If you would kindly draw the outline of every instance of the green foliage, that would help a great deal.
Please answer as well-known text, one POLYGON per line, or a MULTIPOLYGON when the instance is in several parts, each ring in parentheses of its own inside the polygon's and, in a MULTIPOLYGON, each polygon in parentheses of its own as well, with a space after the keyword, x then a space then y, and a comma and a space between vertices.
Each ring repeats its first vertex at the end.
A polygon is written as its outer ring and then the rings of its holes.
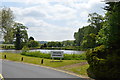
POLYGON ((15 48, 13 44, 2 44, 1 43, 0 48, 5 49, 14 49, 15 48))
POLYGON ((85 36, 84 35, 84 39, 81 43, 82 48, 88 48, 86 49, 90 48, 94 48, 96 45, 96 38, 95 40, 96 35, 94 33, 90 33, 92 34, 89 34, 85 36))
POLYGON ((3 35, 3 40, 4 38, 5 43, 9 43, 9 44, 13 43, 14 36, 12 35, 14 35, 13 32, 13 26, 14 20, 13 22, 14 16, 12 10, 10 8, 2 7, 4 8, 0 9, 0 31, 3 35))
POLYGON ((97 44, 102 44, 106 45, 108 43, 105 43, 109 40, 108 39, 106 35, 109 35, 109 30, 108 30, 106 22, 105 22, 102 28, 103 29, 100 29, 97 36, 96 35, 96 40, 97 44))
POLYGON ((89 14, 88 17, 89 17, 88 21, 90 24, 91 27, 92 25, 95 29, 95 33, 97 34, 100 29, 101 29, 104 22, 103 20, 104 20, 103 16, 96 13, 91 13, 93 14, 89 14))
MULTIPOLYGON (((45 42, 42 46, 41 44, 41 49, 61 49, 65 50, 65 49, 69 50, 73 50, 74 49, 75 50, 74 46, 75 47, 74 41, 72 40, 67 40, 65 41, 60 42, 56 41, 57 42, 54 41, 46 43, 45 42)), ((78 48, 77 47, 77 49, 78 49, 78 48)))
POLYGON ((65 46, 74 46, 75 45, 73 40, 65 40, 67 41, 62 41, 62 45, 65 46))
POLYGON ((120 0, 119 2, 113 3, 109 3, 109 5, 111 8, 111 9, 108 13, 108 18, 107 23, 108 25, 109 35, 107 36, 108 38, 107 44, 108 42, 107 46, 113 48, 118 48, 119 50, 120 46, 119 44, 118 46, 118 44, 120 40, 120 0))
POLYGON ((85 53, 81 53, 83 54, 64 54, 64 58, 62 59, 67 60, 86 60, 86 56, 85 53))
POLYGON ((34 57, 44 58, 49 59, 51 59, 50 54, 41 53, 40 51, 34 51, 36 52, 32 52, 20 53, 23 55, 34 57))
POLYGON ((107 80, 114 80, 112 79, 116 80, 120 79, 120 68, 119 70, 120 65, 119 60, 120 62, 120 56, 119 58, 120 54, 119 56, 120 49, 118 50, 114 50, 114 52, 111 50, 106 49, 105 46, 101 45, 103 46, 100 46, 94 49, 90 50, 86 52, 87 56, 86 55, 87 59, 87 60, 90 65, 90 67, 88 69, 88 75, 93 78, 100 80, 104 79, 107 80))
MULTIPOLYGON (((40 51, 37 51, 33 52, 28 52, 20 53, 23 55, 35 57, 46 58, 47 59, 51 59, 51 54, 49 53, 41 53, 40 51)), ((85 60, 86 58, 86 57, 85 53, 81 54, 64 54, 64 56, 63 60, 85 60)), ((56 59, 58 59, 57 57, 56 59)))
POLYGON ((60 42, 55 42, 51 41, 53 42, 49 42, 45 45, 47 45, 47 47, 62 47, 62 43, 60 42))
POLYGON ((39 42, 38 41, 30 40, 27 45, 28 45, 29 48, 34 48, 39 46, 39 42))
POLYGON ((26 42, 27 44, 28 39, 28 36, 26 28, 27 30, 27 27, 20 23, 15 23, 14 26, 15 28, 14 29, 15 43, 15 49, 18 50, 22 49, 23 45, 24 47, 26 42))
POLYGON ((107 10, 107 13, 105 17, 105 22, 103 27, 99 32, 97 38, 97 42, 98 42, 105 45, 106 46, 100 46, 88 51, 87 51, 86 55, 87 53, 87 60, 90 65, 89 69, 88 70, 88 74, 89 76, 98 80, 120 80, 120 61, 119 63, 120 59, 120 47, 119 43, 120 39, 120 21, 119 23, 120 19, 120 1, 118 2, 108 2, 107 4, 109 5, 104 8, 107 10))
POLYGON ((34 40, 33 36, 32 38, 31 36, 29 39, 30 42, 30 40, 34 40))
POLYGON ((93 14, 89 14, 89 18, 88 21, 90 24, 89 25, 79 29, 77 33, 76 31, 74 34, 75 42, 77 46, 82 46, 83 50, 85 48, 92 48, 98 45, 96 42, 96 36, 94 36, 97 35, 99 30, 102 28, 104 21, 102 20, 104 20, 103 16, 96 13, 91 13, 93 14), (96 34, 94 35, 92 34, 96 34))
POLYGON ((41 49, 46 49, 51 50, 49 49, 56 50, 74 50, 81 51, 85 51, 87 49, 84 49, 79 46, 71 46, 59 47, 47 47, 43 45, 41 45, 41 49))

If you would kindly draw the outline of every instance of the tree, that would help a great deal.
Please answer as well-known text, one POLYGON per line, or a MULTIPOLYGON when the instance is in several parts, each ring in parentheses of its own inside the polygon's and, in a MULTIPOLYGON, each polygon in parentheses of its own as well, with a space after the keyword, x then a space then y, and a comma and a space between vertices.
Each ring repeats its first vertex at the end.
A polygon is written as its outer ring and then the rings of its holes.
POLYGON ((87 60, 90 66, 89 67, 87 71, 89 76, 90 77, 95 78, 97 80, 120 80, 120 61, 119 63, 120 59, 120 47, 119 43, 120 39, 120 1, 118 2, 107 2, 108 5, 104 8, 108 11, 107 12, 105 19, 105 22, 103 27, 100 31, 99 34, 99 39, 100 43, 102 43, 104 44, 88 51, 87 52, 87 60))
POLYGON ((13 43, 13 38, 14 40, 13 34, 14 36, 13 31, 13 27, 14 21, 13 22, 14 18, 14 17, 13 13, 10 8, 5 8, 5 7, 1 9, 0 12, 1 16, 0 14, 0 23, 1 21, 0 27, 1 31, 3 34, 3 38, 5 41, 5 43, 13 43))
POLYGON ((107 24, 109 32, 109 35, 107 35, 108 39, 107 42, 108 44, 106 45, 110 48, 119 49, 120 48, 120 44, 119 46, 118 44, 120 40, 120 1, 115 3, 108 2, 107 4, 109 4, 109 7, 105 9, 108 10, 107 20, 107 24))
POLYGON ((92 26, 97 29, 95 31, 96 33, 96 35, 101 28, 102 28, 104 21, 102 20, 104 20, 103 16, 96 13, 92 13, 87 16, 89 17, 88 21, 90 24, 90 26, 92 26))
POLYGON ((81 44, 82 48, 86 48, 86 49, 90 48, 94 48, 96 45, 96 38, 95 40, 96 35, 94 33, 90 33, 92 34, 89 34, 85 36, 84 37, 84 38, 81 44))
POLYGON ((39 42, 38 41, 30 40, 28 43, 28 47, 31 48, 38 47, 39 46, 39 42))
POLYGON ((31 37, 30 36, 29 41, 34 40, 34 39, 35 38, 31 37))
POLYGON ((82 28, 78 30, 79 31, 74 33, 75 42, 77 46, 78 46, 82 45, 80 44, 84 36, 83 33, 84 35, 83 28, 82 28))
POLYGON ((1 28, 2 20, 2 9, 0 7, 0 39, 2 39, 2 32, 1 28))
POLYGON ((74 46, 74 41, 72 40, 67 40, 65 41, 64 41, 60 44, 63 46, 74 46))
POLYGON ((22 48, 25 44, 26 43, 28 42, 28 38, 27 29, 26 31, 27 27, 20 23, 15 23, 14 26, 14 32, 15 42, 15 46, 16 50, 18 50, 22 49, 22 48))
MULTIPOLYGON (((83 42, 86 44, 85 42, 87 41, 83 39, 86 39, 84 37, 92 33, 96 35, 97 35, 99 31, 102 27, 104 22, 104 20, 103 16, 96 13, 92 13, 90 14, 89 14, 88 18, 89 16, 88 22, 91 23, 87 26, 85 26, 79 29, 77 33, 76 31, 74 34, 75 42, 77 46, 81 46, 81 43, 83 46, 83 42)), ((85 47, 85 46, 84 45, 84 47, 85 47)))

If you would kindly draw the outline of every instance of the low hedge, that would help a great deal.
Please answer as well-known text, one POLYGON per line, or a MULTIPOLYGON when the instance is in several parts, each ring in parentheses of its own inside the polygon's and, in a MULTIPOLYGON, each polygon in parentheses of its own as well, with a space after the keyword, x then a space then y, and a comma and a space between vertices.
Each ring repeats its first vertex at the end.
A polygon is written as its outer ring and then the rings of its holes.
MULTIPOLYGON (((41 53, 40 51, 37 51, 33 52, 22 52, 21 55, 24 55, 34 57, 38 57, 42 58, 51 59, 51 54, 49 53, 41 53)), ((86 58, 86 57, 85 53, 81 54, 64 54, 64 56, 63 60, 85 60, 86 58)), ((56 58, 54 59, 58 59, 60 58, 56 58)))

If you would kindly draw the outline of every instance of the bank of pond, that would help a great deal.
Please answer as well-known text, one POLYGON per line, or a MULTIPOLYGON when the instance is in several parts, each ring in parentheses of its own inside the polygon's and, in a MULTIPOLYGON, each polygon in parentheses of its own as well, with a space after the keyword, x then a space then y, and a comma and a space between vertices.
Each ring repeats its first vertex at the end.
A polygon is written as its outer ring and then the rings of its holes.
MULTIPOLYGON (((51 59, 51 53, 46 53, 48 54, 44 53, 41 53, 40 51, 37 51, 33 52, 22 52, 21 55, 29 56, 34 57, 44 58, 47 59, 51 59)), ((84 53, 80 53, 82 54, 63 54, 63 58, 61 59, 65 60, 85 60, 86 58, 86 54, 84 53)), ((53 58, 55 59, 59 59, 61 58, 53 58)))
MULTIPOLYGON (((37 47, 32 47, 29 49, 39 49, 52 50, 71 50, 80 51, 84 51, 88 49, 84 49, 79 46, 71 46, 57 47, 43 47, 39 46, 37 47)), ((0 44, 0 49, 15 49, 15 48, 14 44, 0 44)))
MULTIPOLYGON (((65 56, 61 59, 66 60, 85 60, 86 58, 85 51, 80 51, 66 50, 47 50, 41 49, 37 49, 35 50, 24 51, 20 50, 0 50, 0 52, 9 53, 14 53, 23 55, 27 56, 36 57, 42 58, 51 59, 51 51, 63 51, 63 56, 65 56)), ((58 59, 60 58, 56 58, 54 59, 58 59)))

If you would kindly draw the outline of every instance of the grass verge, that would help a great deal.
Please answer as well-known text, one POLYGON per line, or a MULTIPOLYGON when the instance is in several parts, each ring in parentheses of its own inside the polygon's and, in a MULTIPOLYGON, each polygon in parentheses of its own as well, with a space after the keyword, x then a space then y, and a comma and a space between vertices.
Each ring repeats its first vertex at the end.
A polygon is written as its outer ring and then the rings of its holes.
POLYGON ((84 64, 86 65, 72 67, 64 68, 62 69, 76 73, 81 75, 88 76, 87 74, 87 70, 89 66, 88 64, 84 64))
MULTIPOLYGON (((57 68, 64 66, 65 66, 69 65, 67 66, 74 64, 81 63, 82 62, 86 62, 86 60, 62 60, 62 62, 58 62, 58 60, 54 62, 51 62, 51 59, 44 59, 44 63, 42 64, 41 65, 41 61, 43 58, 32 57, 26 56, 20 54, 10 53, 0 53, 0 58, 4 59, 4 58, 6 54, 6 59, 8 60, 22 62, 35 64, 40 65, 52 67, 57 68), (21 61, 21 59, 23 56, 23 61, 21 61)), ((86 70, 87 66, 85 65, 86 66, 71 68, 69 70, 69 67, 65 69, 66 71, 66 69, 75 73, 77 73, 81 75, 86 75, 86 70), (77 70, 79 67, 81 71, 77 70)))

